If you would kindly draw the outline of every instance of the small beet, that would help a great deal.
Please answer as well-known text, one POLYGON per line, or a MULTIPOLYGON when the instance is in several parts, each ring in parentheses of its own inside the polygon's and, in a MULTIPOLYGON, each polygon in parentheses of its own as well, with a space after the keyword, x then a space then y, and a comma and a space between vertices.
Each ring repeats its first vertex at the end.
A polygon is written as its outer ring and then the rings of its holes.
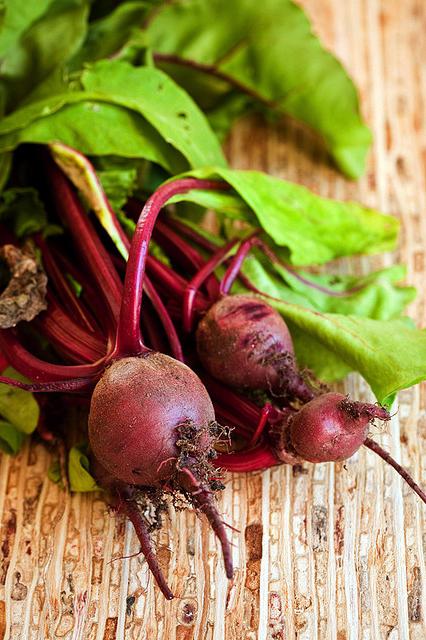
POLYGON ((370 424, 374 418, 382 420, 389 420, 389 413, 383 408, 376 405, 351 401, 343 394, 331 392, 322 395, 309 402, 291 418, 290 427, 290 439, 292 448, 303 459, 312 462, 338 461, 348 458, 353 455, 366 440, 370 424))
POLYGON ((302 379, 296 367, 292 341, 288 328, 279 313, 259 298, 252 296, 241 294, 226 296, 214 303, 199 323, 196 336, 198 354, 203 365, 212 376, 233 387, 268 391, 278 396, 290 394, 307 401, 314 396, 302 379))

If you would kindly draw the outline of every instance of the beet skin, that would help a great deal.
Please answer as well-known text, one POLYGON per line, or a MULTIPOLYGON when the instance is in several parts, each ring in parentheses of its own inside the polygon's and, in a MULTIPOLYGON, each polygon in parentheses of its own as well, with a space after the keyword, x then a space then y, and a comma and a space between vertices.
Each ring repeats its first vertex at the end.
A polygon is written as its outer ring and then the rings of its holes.
POLYGON ((136 485, 155 486, 169 479, 175 471, 180 452, 177 445, 182 430, 193 430, 193 440, 197 446, 196 457, 206 455, 212 444, 208 429, 215 420, 214 409, 206 389, 194 372, 182 363, 161 353, 151 352, 142 356, 119 359, 107 368, 96 386, 92 396, 89 420, 89 439, 94 455, 114 478, 123 482, 136 485))
POLYGON ((212 306, 198 325, 196 338, 198 354, 203 365, 212 376, 233 387, 266 390, 277 390, 281 387, 283 370, 294 363, 294 355, 291 337, 285 322, 275 310, 260 299, 247 295, 231 295, 222 298, 212 306))
POLYGON ((330 392, 322 395, 309 402, 290 419, 290 442, 296 453, 305 460, 312 462, 321 462, 343 460, 348 458, 354 454, 366 440, 371 422, 376 418, 382 420, 389 420, 389 414, 385 409, 377 405, 350 401, 344 394, 330 392))

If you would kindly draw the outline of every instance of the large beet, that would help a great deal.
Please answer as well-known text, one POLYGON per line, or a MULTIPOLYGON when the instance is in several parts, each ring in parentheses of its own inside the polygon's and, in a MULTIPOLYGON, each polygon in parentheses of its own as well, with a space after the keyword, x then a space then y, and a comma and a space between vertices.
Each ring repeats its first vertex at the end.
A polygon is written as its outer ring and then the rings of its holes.
POLYGON ((150 352, 139 357, 129 357, 118 360, 106 369, 96 386, 92 397, 89 420, 89 438, 92 449, 96 457, 115 478, 130 484, 154 486, 169 479, 176 470, 176 463, 181 455, 188 455, 188 438, 194 446, 193 459, 207 455, 212 443, 210 428, 215 421, 214 410, 208 393, 196 374, 184 364, 168 356, 155 352, 150 352), (182 442, 183 450, 179 450, 178 441, 182 442))

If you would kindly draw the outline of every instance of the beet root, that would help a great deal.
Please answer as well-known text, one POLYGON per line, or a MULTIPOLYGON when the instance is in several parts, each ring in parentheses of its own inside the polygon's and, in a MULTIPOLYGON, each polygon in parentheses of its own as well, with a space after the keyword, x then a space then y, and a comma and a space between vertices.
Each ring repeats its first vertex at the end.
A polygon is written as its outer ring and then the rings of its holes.
POLYGON ((178 443, 184 444, 185 435, 192 441, 194 464, 196 459, 208 455, 212 445, 211 426, 215 424, 214 409, 206 389, 195 373, 185 365, 168 356, 155 352, 149 352, 139 357, 129 357, 118 360, 105 370, 92 395, 89 419, 89 440, 95 456, 112 476, 126 483, 137 485, 156 486, 171 479, 182 455, 192 458, 187 451, 180 450, 178 443))
POLYGON ((160 353, 149 351, 140 356, 123 358, 115 361, 105 370, 92 395, 89 419, 89 439, 94 456, 94 472, 99 484, 108 490, 113 507, 132 521, 144 555, 158 585, 168 600, 173 596, 160 569, 150 541, 149 532, 162 524, 160 514, 165 505, 164 493, 179 494, 197 509, 205 514, 221 543, 227 576, 231 579, 233 572, 231 550, 222 521, 215 505, 214 492, 223 487, 211 462, 216 455, 213 446, 221 431, 215 420, 214 409, 207 391, 198 376, 184 364, 160 353), (143 513, 147 507, 155 508, 156 520, 149 522, 143 513))
POLYGON ((352 456, 367 439, 370 423, 376 418, 382 420, 390 420, 389 413, 383 408, 377 405, 350 401, 344 394, 330 392, 316 398, 308 403, 290 419, 289 427, 291 448, 304 460, 316 463, 321 462, 343 460, 352 456))
POLYGON ((267 391, 276 396, 294 396, 306 402, 313 398, 313 393, 298 371, 295 361, 293 345, 288 328, 279 313, 259 298, 247 295, 240 294, 226 296, 217 301, 200 321, 196 332, 197 350, 202 364, 212 376, 233 387, 267 391))

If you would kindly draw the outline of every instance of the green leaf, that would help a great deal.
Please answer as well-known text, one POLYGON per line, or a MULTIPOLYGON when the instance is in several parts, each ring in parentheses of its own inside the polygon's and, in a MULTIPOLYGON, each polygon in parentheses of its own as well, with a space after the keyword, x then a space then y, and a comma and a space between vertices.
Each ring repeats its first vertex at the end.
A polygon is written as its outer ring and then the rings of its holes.
MULTIPOLYGON (((15 113, 17 126, 14 131, 0 137, 0 151, 13 149, 22 143, 54 143, 59 141, 87 155, 94 156, 114 155, 130 158, 143 158, 161 165, 170 173, 179 172, 187 167, 185 160, 173 147, 166 142, 156 130, 139 115, 126 108, 103 102, 89 100, 75 104, 68 104, 56 112, 54 105, 64 103, 51 98, 51 113, 45 113, 46 117, 42 117, 43 106, 40 110, 36 105, 30 105, 37 115, 36 119, 26 118, 24 109, 15 113), (20 112, 23 120, 18 121, 20 112)), ((77 94, 69 94, 68 99, 74 98, 77 94)), ((43 101, 45 108, 50 109, 43 101)))
POLYGON ((0 450, 9 455, 16 455, 22 447, 26 437, 22 432, 17 429, 14 425, 7 421, 0 419, 0 450))
POLYGON ((358 371, 370 385, 379 402, 388 405, 399 390, 413 386, 426 378, 426 331, 413 328, 403 319, 387 320, 385 321, 353 316, 345 316, 341 314, 325 314, 288 303, 268 300, 287 319, 303 333, 309 336, 334 353, 352 370, 358 371))
POLYGON ((34 87, 67 61, 79 47, 85 36, 87 26, 88 2, 84 0, 56 0, 24 3, 20 0, 9 0, 5 17, 8 22, 8 28, 0 43, 2 58, 0 77, 0 90, 6 98, 7 108, 9 110, 25 97, 34 87), (24 15, 23 20, 18 16, 23 4, 40 6, 23 9, 24 15))
MULTIPOLYGON (((21 432, 25 434, 29 434, 33 432, 37 425, 40 411, 38 404, 30 392, 4 384, 0 383, 0 415, 8 422, 9 422, 21 432)), ((5 376, 26 382, 31 382, 9 366, 1 373, 5 376)))
POLYGON ((171 144, 180 151, 194 168, 214 164, 221 166, 226 164, 218 141, 211 130, 204 116, 189 96, 165 74, 155 68, 147 67, 136 68, 125 62, 117 61, 100 61, 84 72, 82 78, 83 87, 89 92, 104 95, 105 99, 138 112, 171 144))
POLYGON ((124 245, 115 223, 115 218, 109 202, 106 198, 100 182, 94 170, 93 166, 85 156, 75 150, 61 143, 56 143, 49 146, 55 161, 74 184, 82 196, 88 208, 92 210, 119 250, 122 256, 127 260, 128 252, 127 247, 124 245))
POLYGON ((99 490, 99 488, 90 472, 90 468, 88 456, 88 449, 87 444, 81 444, 72 447, 69 453, 68 466, 68 472, 70 487, 71 491, 82 492, 89 492, 99 490))
POLYGON ((129 38, 133 30, 138 28, 146 14, 149 7, 147 2, 135 0, 121 3, 109 13, 101 18, 90 23, 84 43, 68 65, 73 69, 80 69, 84 63, 96 61, 105 58, 109 57, 120 49, 126 42, 129 38))
POLYGON ((104 191, 112 208, 116 213, 120 211, 134 191, 138 183, 139 175, 143 168, 142 163, 138 163, 134 161, 112 156, 106 157, 104 156, 94 161, 95 170, 104 191))
POLYGON ((0 195, 0 220, 7 223, 15 235, 19 238, 33 234, 44 229, 47 224, 47 215, 43 204, 40 199, 37 191, 32 188, 9 188, 0 195))
POLYGON ((275 268, 294 293, 298 294, 303 300, 304 305, 325 312, 359 316, 385 320, 399 317, 403 311, 416 297, 416 291, 414 287, 403 286, 399 284, 406 276, 406 268, 402 265, 397 265, 370 273, 364 276, 350 276, 323 274, 316 275, 298 270, 294 274, 275 264, 275 268))
MULTIPOLYGON (((256 216, 258 222, 269 236, 279 245, 289 249, 291 262, 296 265, 308 265, 321 264, 339 257, 363 253, 372 254, 390 250, 395 247, 399 226, 398 220, 391 216, 383 214, 354 202, 342 202, 320 197, 301 185, 282 180, 257 171, 242 171, 222 168, 195 170, 189 174, 202 178, 222 178, 232 186, 246 206, 250 207, 256 216)), ((173 201, 184 201, 189 199, 197 203, 197 190, 177 197, 173 201)), ((219 202, 223 196, 217 192, 214 199, 219 202)), ((253 223, 253 218, 248 218, 249 223, 253 223)), ((205 195, 199 202, 203 204, 205 195)))
POLYGON ((9 178, 10 173, 12 164, 12 155, 9 151, 5 153, 0 154, 0 192, 3 190, 9 178))
MULTIPOLYGON (((366 154, 371 143, 371 135, 360 116, 357 92, 351 80, 338 60, 323 48, 317 37, 312 33, 309 21, 301 8, 290 0, 265 0, 261 3, 250 0, 209 0, 177 0, 172 3, 164 3, 162 10, 153 13, 144 32, 139 37, 140 42, 151 47, 156 54, 174 56, 174 63, 164 67, 207 109, 214 109, 237 93, 244 93, 260 106, 279 113, 286 113, 305 123, 321 135, 340 169, 350 177, 358 177, 364 172, 366 154)), ((166 64, 163 58, 157 57, 157 64, 166 64)))
POLYGON ((63 484, 61 474, 61 468, 60 463, 58 459, 54 459, 51 463, 48 469, 47 474, 48 478, 54 483, 62 486, 63 488, 63 484))
POLYGON ((29 2, 26 0, 4 0, 1 4, 1 9, 2 13, 1 18, 0 41, 0 55, 3 56, 19 39, 25 32, 37 19, 41 17, 53 0, 39 0, 36 2, 29 2))
POLYGON ((84 90, 74 90, 29 104, 14 112, 0 123, 0 151, 12 150, 21 142, 62 142, 89 155, 112 155, 132 157, 142 157, 155 162, 174 172, 184 170, 186 164, 180 154, 186 158, 189 167, 201 167, 211 164, 226 165, 220 146, 205 117, 188 95, 161 71, 149 67, 135 68, 127 63, 116 60, 99 62, 83 72, 81 79, 84 90))

